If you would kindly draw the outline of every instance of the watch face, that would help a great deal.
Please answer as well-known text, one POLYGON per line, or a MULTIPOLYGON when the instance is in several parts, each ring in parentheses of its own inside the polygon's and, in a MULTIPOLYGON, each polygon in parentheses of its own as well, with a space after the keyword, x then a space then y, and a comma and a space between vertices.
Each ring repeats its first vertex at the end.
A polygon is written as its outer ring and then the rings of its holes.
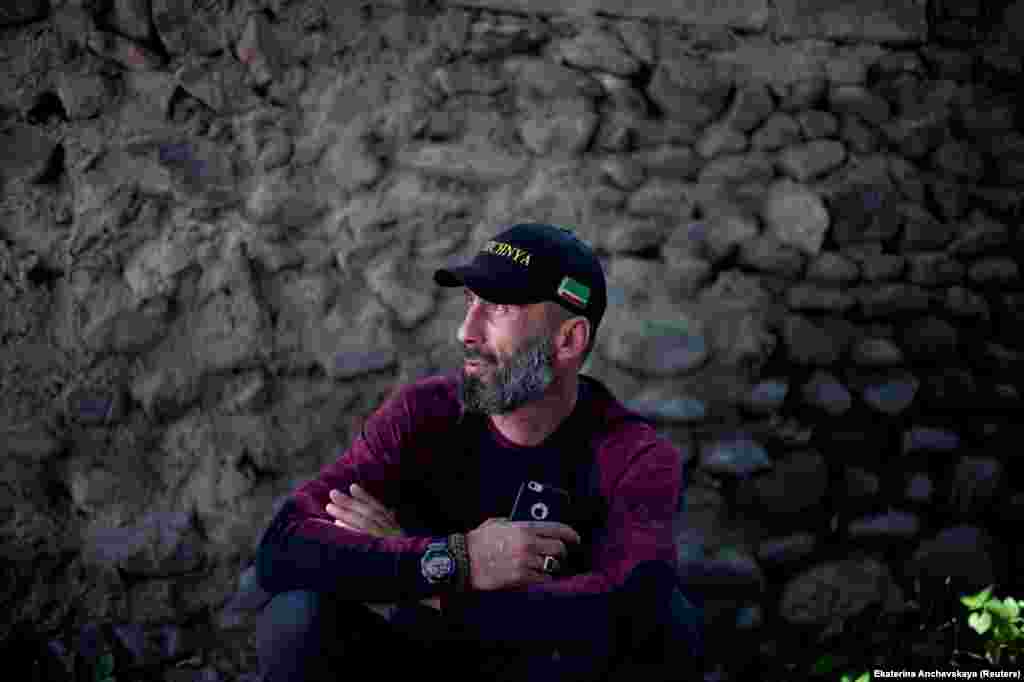
POLYGON ((454 571, 455 566, 453 557, 446 551, 432 551, 425 556, 422 562, 422 571, 427 579, 433 581, 439 581, 448 578, 454 571))

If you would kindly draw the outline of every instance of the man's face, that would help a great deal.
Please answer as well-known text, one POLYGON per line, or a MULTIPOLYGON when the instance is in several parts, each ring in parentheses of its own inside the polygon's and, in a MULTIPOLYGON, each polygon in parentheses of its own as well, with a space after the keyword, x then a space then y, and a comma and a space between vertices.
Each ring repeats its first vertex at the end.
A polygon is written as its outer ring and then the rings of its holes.
POLYGON ((466 315, 457 335, 462 347, 465 361, 459 386, 460 398, 467 410, 489 414, 503 414, 514 410, 541 397, 554 380, 554 346, 551 329, 541 305, 503 305, 488 303, 466 289, 466 315))

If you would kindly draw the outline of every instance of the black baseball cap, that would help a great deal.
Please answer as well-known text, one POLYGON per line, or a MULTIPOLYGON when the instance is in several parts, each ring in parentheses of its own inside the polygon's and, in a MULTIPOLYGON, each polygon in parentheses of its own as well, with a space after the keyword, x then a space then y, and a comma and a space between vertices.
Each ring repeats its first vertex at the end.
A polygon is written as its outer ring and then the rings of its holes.
POLYGON ((511 226, 488 241, 470 263, 462 266, 436 270, 434 278, 438 285, 448 287, 465 286, 482 298, 493 303, 522 305, 547 301, 552 301, 589 320, 595 333, 607 305, 607 292, 604 272, 593 250, 568 229, 541 223, 522 223, 511 226))

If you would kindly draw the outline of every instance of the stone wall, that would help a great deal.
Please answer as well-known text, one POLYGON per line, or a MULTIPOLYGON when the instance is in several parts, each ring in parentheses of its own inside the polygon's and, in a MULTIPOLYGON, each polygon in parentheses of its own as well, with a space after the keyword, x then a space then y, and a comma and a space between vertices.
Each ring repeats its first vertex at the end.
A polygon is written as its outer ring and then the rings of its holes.
POLYGON ((678 524, 681 575, 707 597, 712 667, 727 675, 762 657, 796 661, 800 636, 828 636, 865 612, 906 616, 922 580, 954 578, 957 585, 1018 587, 1024 556, 1011 528, 1024 519, 1019 457, 1022 324, 1020 184, 1024 179, 1019 18, 1024 3, 797 0, 583 2, 499 0, 436 4, 191 0, 15 1, 0 9, 0 460, 4 469, 2 639, 21 623, 73 659, 115 647, 120 664, 170 668, 173 679, 240 679, 252 671, 252 617, 231 602, 239 571, 252 559, 255 541, 283 494, 336 456, 365 416, 398 384, 453 367, 460 298, 431 284, 435 267, 465 260, 504 223, 532 218, 571 227, 599 251, 611 282, 610 308, 588 369, 637 410, 653 416, 686 456, 692 483, 678 524))

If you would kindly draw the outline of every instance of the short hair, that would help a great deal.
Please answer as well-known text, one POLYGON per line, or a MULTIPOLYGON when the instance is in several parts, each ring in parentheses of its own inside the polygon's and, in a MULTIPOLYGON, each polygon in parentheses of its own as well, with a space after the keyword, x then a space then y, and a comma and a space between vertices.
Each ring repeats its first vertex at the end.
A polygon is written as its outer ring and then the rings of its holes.
POLYGON ((594 324, 590 319, 563 306, 557 303, 552 302, 548 302, 548 318, 552 323, 554 328, 573 318, 580 317, 587 321, 590 325, 590 334, 586 348, 582 357, 581 368, 585 364, 591 353, 596 342, 596 328, 594 324))

